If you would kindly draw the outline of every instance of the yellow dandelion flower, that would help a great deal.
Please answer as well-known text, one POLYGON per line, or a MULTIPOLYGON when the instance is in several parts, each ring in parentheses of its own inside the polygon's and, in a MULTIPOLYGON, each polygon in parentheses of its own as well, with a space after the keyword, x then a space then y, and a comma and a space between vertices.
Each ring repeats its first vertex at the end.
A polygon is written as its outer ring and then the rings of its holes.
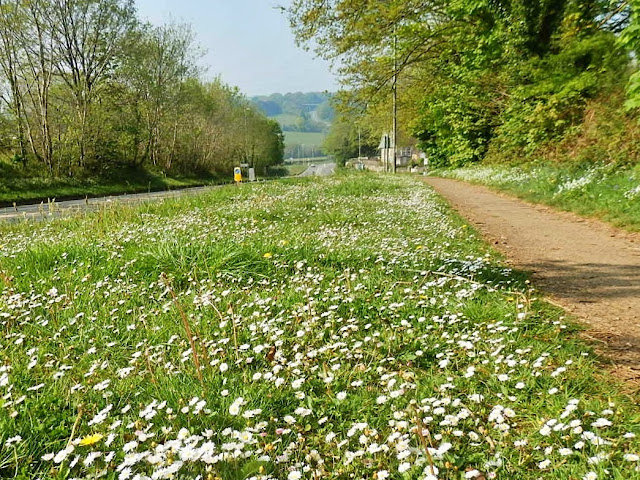
POLYGON ((99 433, 98 433, 84 437, 80 442, 79 445, 84 446, 88 446, 93 445, 99 442, 104 436, 99 433))
POLYGON ((262 256, 265 258, 270 258, 274 255, 271 253, 266 253, 262 256))

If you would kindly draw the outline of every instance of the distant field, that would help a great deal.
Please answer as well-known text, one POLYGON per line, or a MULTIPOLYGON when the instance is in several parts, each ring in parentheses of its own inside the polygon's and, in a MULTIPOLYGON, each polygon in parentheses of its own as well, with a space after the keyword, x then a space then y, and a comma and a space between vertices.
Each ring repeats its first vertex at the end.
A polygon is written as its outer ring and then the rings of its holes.
POLYGON ((284 132, 285 136, 285 145, 291 145, 302 144, 310 147, 315 145, 316 146, 321 146, 323 142, 325 137, 325 133, 315 132, 284 132))
POLYGON ((286 114, 285 113, 271 117, 280 123, 282 125, 294 125, 300 117, 297 116, 292 114, 286 114))

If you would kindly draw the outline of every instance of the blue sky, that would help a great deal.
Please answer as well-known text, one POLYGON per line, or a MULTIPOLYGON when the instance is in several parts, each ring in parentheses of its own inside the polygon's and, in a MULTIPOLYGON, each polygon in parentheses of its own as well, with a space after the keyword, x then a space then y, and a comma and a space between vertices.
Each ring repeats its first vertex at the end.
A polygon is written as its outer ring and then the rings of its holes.
POLYGON ((314 58, 313 52, 306 52, 296 46, 286 18, 275 6, 287 4, 289 0, 136 0, 140 18, 155 24, 174 22, 191 24, 197 36, 197 43, 207 51, 201 63, 208 68, 208 76, 213 77, 219 74, 225 83, 239 87, 244 94, 251 95, 305 91, 335 91, 338 87, 326 61, 314 58))

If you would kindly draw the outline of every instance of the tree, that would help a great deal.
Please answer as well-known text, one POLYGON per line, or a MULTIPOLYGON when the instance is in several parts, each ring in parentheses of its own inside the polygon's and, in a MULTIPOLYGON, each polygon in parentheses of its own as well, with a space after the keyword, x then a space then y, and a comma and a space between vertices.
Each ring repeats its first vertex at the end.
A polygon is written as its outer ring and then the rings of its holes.
POLYGON ((53 80, 55 55, 54 46, 54 40, 48 27, 48 23, 51 16, 51 4, 45 1, 28 0, 20 4, 24 23, 15 32, 16 40, 22 59, 20 81, 24 83, 27 98, 31 102, 24 108, 32 110, 26 113, 26 124, 30 143, 33 154, 44 163, 50 174, 54 174, 57 166, 54 151, 50 119, 50 91, 53 80))
POLYGON ((458 165, 483 159, 497 139, 513 137, 512 152, 525 148, 530 153, 562 134, 580 119, 586 100, 606 87, 608 79, 625 71, 615 44, 615 32, 619 31, 625 8, 619 2, 564 0, 477 0, 470 2, 403 0, 374 1, 358 0, 295 0, 288 10, 294 33, 301 44, 317 39, 317 54, 335 62, 352 104, 366 104, 368 117, 379 111, 388 119, 390 92, 397 90, 400 102, 408 100, 411 118, 401 124, 421 141, 420 145, 442 164, 458 165))
POLYGON ((638 67, 638 52, 640 52, 640 0, 631 0, 628 2, 620 2, 623 4, 618 8, 622 11, 626 11, 628 15, 628 24, 622 33, 619 42, 627 50, 634 60, 634 70, 628 81, 627 88, 627 100, 625 105, 628 110, 638 110, 640 107, 640 70, 638 67))
POLYGON ((264 167, 282 160, 282 135, 277 126, 256 110, 250 113, 250 131, 247 127, 247 99, 237 90, 219 81, 203 82, 196 64, 201 51, 194 45, 194 35, 187 25, 168 25, 157 27, 139 23, 135 16, 132 0, 0 0, 0 86, 4 87, 0 107, 1 148, 16 153, 16 159, 32 158, 52 176, 113 176, 133 167, 190 174, 230 170, 241 155, 249 156, 264 167), (251 139, 253 149, 247 150, 247 138, 251 139))
POLYGON ((86 145, 91 105, 97 90, 112 72, 115 60, 119 54, 123 37, 135 24, 133 0, 53 0, 51 6, 50 26, 53 43, 56 47, 56 65, 57 73, 68 86, 73 96, 79 123, 77 137, 79 165, 84 166, 86 159, 86 145))
POLYGON ((20 160, 26 164, 27 158, 27 149, 25 135, 23 103, 24 101, 20 83, 19 72, 20 67, 19 48, 15 32, 24 26, 17 3, 12 1, 0 0, 0 67, 5 78, 9 85, 9 94, 2 97, 12 112, 18 129, 18 143, 20 160))
POLYGON ((335 112, 329 100, 325 100, 316 108, 317 116, 321 121, 326 122, 330 122, 334 120, 335 116, 335 112))
POLYGON ((376 132, 372 132, 367 121, 364 117, 359 117, 352 112, 341 112, 335 119, 323 144, 325 151, 334 158, 339 165, 343 166, 349 159, 357 157, 361 154, 364 156, 371 156, 376 154, 379 139, 376 136, 376 132))
POLYGON ((130 50, 120 72, 122 81, 131 85, 139 117, 144 120, 146 131, 143 150, 139 160, 143 162, 148 159, 155 165, 161 165, 168 170, 175 159, 179 111, 182 100, 183 86, 184 82, 197 74, 196 61, 198 53, 193 47, 194 36, 189 26, 183 25, 172 25, 157 27, 143 25, 130 35, 128 42, 130 50))
POLYGON ((284 161, 284 136, 278 122, 274 120, 266 119, 261 119, 259 127, 260 135, 257 142, 257 151, 260 152, 254 162, 255 169, 262 169, 265 175, 267 174, 267 168, 272 166, 281 165, 284 161))

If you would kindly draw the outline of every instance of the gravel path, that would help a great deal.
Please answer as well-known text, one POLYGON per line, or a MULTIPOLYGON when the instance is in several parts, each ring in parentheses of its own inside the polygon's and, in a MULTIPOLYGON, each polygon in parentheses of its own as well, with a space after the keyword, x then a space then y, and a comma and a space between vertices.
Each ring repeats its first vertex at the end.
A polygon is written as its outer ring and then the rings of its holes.
POLYGON ((528 204, 518 199, 493 192, 483 187, 452 180, 430 177, 426 181, 503 253, 514 267, 532 272, 534 285, 548 296, 551 302, 560 305, 587 325, 585 336, 594 342, 596 348, 611 364, 611 370, 617 376, 627 381, 640 384, 640 235, 622 232, 598 221, 584 219, 568 213, 558 212, 548 207, 528 204))

